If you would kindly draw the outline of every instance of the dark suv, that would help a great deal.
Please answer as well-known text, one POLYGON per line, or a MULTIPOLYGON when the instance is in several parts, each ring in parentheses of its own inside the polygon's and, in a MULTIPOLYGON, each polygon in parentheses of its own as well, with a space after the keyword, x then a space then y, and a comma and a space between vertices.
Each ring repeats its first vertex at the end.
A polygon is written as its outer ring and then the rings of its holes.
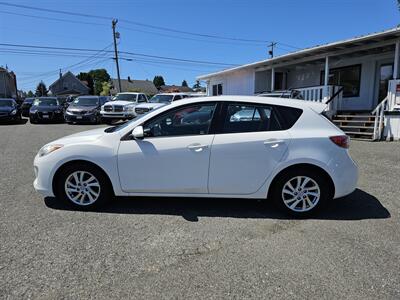
POLYGON ((30 122, 34 124, 34 123, 45 122, 64 122, 64 105, 60 100, 55 97, 39 97, 34 100, 30 109, 29 116, 30 122))
POLYGON ((11 121, 13 122, 17 122, 21 121, 21 112, 20 108, 15 100, 11 98, 0 98, 0 121, 3 122, 11 121))
POLYGON ((71 102, 67 109, 65 113, 65 119, 68 124, 75 123, 90 123, 97 124, 101 123, 100 109, 103 104, 110 101, 110 97, 104 96, 79 96, 71 102))

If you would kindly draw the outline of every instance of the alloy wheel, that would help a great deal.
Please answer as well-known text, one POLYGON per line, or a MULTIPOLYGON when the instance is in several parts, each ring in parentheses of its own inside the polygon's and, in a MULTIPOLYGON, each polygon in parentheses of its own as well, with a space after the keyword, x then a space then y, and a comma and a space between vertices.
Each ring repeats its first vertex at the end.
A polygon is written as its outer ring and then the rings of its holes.
POLYGON ((307 176, 296 176, 287 181, 284 185, 282 191, 282 199, 285 205, 291 210, 295 212, 305 212, 310 210, 314 208, 318 203, 320 199, 321 195, 320 188, 316 181, 311 178, 307 176))
POLYGON ((99 180, 95 176, 90 173, 86 171, 75 171, 66 178, 65 185, 65 192, 69 200, 76 204, 81 206, 85 206, 90 205, 97 201, 100 195, 100 189, 101 191, 99 180))

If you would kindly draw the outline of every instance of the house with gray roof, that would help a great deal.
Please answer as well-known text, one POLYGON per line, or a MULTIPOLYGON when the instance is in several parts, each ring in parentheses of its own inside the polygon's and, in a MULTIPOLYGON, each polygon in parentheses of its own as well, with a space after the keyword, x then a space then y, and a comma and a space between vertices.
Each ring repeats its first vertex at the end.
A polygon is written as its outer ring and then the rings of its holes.
POLYGON ((53 96, 57 96, 78 95, 86 95, 90 93, 90 88, 81 81, 73 74, 69 71, 62 75, 61 72, 59 78, 53 83, 49 86, 49 91, 50 90, 53 96))
POLYGON ((111 79, 112 86, 111 90, 111 94, 115 94, 119 92, 139 92, 144 93, 148 95, 153 95, 158 93, 158 91, 153 82, 149 80, 137 80, 131 79, 129 75, 127 79, 121 79, 121 91, 118 90, 118 79, 111 79))

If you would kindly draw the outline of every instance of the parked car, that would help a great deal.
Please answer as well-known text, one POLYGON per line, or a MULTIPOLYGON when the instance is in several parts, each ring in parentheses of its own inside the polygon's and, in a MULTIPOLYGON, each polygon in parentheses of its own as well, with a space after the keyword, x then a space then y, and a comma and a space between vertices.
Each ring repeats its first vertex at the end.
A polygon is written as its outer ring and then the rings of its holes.
POLYGON ((30 109, 29 114, 29 118, 31 123, 33 124, 41 122, 64 122, 64 106, 62 102, 56 97, 39 97, 34 100, 30 109))
POLYGON ((247 96, 220 96, 214 97, 185 99, 165 106, 118 126, 97 129, 68 136, 49 143, 42 147, 34 159, 35 178, 34 188, 43 195, 56 198, 82 208, 98 206, 115 196, 154 196, 273 199, 280 208, 291 214, 303 216, 317 211, 324 203, 351 193, 356 187, 358 175, 357 167, 348 152, 349 138, 326 118, 319 115, 326 109, 324 104, 305 101, 247 96), (231 117, 239 111, 257 111, 257 117, 231 121, 231 117))
POLYGON ((110 100, 110 97, 106 96, 79 96, 71 102, 65 112, 65 118, 66 122, 70 124, 75 123, 92 123, 97 124, 101 123, 101 119, 100 110, 101 106, 110 100))
POLYGON ((162 93, 154 96, 150 99, 148 103, 146 103, 138 104, 135 108, 135 113, 138 115, 144 114, 152 110, 159 108, 172 102, 178 100, 191 97, 188 93, 162 93))
POLYGON ((21 120, 21 110, 19 106, 15 100, 11 98, 0 98, 0 121, 3 122, 20 122, 21 120))
POLYGON ((304 99, 300 91, 298 90, 293 89, 289 90, 285 90, 269 92, 265 92, 257 95, 257 96, 262 97, 267 97, 286 98, 297 99, 302 100, 304 99))
POLYGON ((26 98, 22 104, 21 107, 22 116, 24 117, 28 117, 29 119, 29 112, 35 98, 26 98))
POLYGON ((135 110, 135 106, 140 103, 147 103, 148 99, 146 95, 142 93, 125 92, 123 93, 119 93, 115 96, 111 102, 108 102, 103 105, 100 112, 103 122, 110 124, 115 121, 120 120, 126 120, 134 118, 136 115, 135 110))

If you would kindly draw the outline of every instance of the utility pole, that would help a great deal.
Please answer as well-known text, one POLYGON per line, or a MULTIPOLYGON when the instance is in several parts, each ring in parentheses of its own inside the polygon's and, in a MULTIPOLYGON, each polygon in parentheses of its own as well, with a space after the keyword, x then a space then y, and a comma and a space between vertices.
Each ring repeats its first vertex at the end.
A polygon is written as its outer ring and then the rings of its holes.
POLYGON ((116 39, 120 37, 119 32, 117 32, 115 31, 115 27, 118 21, 117 19, 113 19, 112 22, 113 38, 115 55, 114 60, 115 58, 117 71, 118 85, 118 92, 121 92, 121 84, 119 66, 118 55, 117 44, 116 39))
POLYGON ((274 56, 274 48, 277 44, 276 42, 272 42, 267 46, 271 49, 268 51, 268 53, 270 56, 270 58, 273 58, 274 56))

